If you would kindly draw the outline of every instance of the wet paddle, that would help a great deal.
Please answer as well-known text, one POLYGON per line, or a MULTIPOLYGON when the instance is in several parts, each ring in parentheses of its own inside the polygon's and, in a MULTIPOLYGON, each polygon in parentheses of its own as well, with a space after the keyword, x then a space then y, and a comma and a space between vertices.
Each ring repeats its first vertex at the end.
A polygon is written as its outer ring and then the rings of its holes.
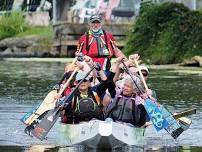
MULTIPOLYGON (((23 121, 26 125, 30 125, 36 120, 41 117, 44 113, 45 112, 54 108, 57 101, 54 97, 57 93, 57 92, 58 91, 54 90, 50 92, 43 101, 38 108, 35 109, 29 117, 27 115, 23 116, 22 120, 20 121, 23 121)), ((61 89, 60 89, 58 94, 61 95, 62 95, 62 94, 69 84, 75 74, 78 70, 79 69, 75 69, 70 76, 61 89)))
POLYGON ((189 115, 196 114, 196 108, 192 108, 192 109, 183 110, 183 111, 175 113, 173 115, 174 118, 177 119, 184 117, 189 115))
MULTIPOLYGON (((37 119, 41 119, 44 116, 46 112, 54 108, 57 100, 54 98, 57 93, 57 90, 54 90, 50 91, 43 101, 38 105, 34 107, 28 112, 20 119, 24 124, 28 125, 28 129, 30 125, 37 123, 37 119)), ((67 75, 67 73, 71 70, 73 66, 76 62, 78 58, 79 57, 75 57, 75 58, 72 62, 68 67, 68 69, 67 69, 59 83, 60 84, 64 79, 67 75)), ((66 81, 66 82, 60 90, 59 93, 61 95, 69 84, 75 73, 74 70, 72 75, 71 73, 69 80, 66 81)), ((80 52, 81 51, 77 52, 80 53, 80 52)), ((31 128, 33 128, 32 126, 31 128)))
MULTIPOLYGON (((194 108, 190 109, 184 110, 183 111, 172 114, 175 119, 177 119, 177 120, 181 126, 182 126, 183 130, 187 130, 191 124, 192 122, 191 120, 185 117, 186 116, 193 115, 191 114, 196 114, 196 109, 194 108)), ((148 123, 146 126, 152 125, 152 123, 148 123)))
MULTIPOLYGON (((164 119, 162 114, 160 110, 156 104, 152 101, 150 100, 152 99, 147 98, 144 103, 145 110, 146 110, 150 118, 150 119, 152 122, 157 131, 158 131, 168 126, 168 122, 164 119)), ((133 81, 136 86, 142 95, 144 93, 142 89, 138 86, 137 82, 134 80, 133 76, 128 68, 124 62, 122 60, 123 67, 124 65, 124 70, 129 74, 133 81)), ((146 88, 148 89, 147 85, 146 88)), ((143 83, 145 83, 144 81, 143 83)))
POLYGON ((59 117, 60 115, 60 107, 64 107, 68 105, 71 101, 72 98, 74 94, 77 90, 78 88, 85 79, 85 78, 89 76, 89 74, 93 71, 94 67, 94 65, 88 72, 85 76, 77 85, 68 96, 65 97, 62 101, 61 103, 60 101, 60 105, 49 111, 41 121, 37 124, 33 130, 31 130, 31 134, 35 136, 37 138, 41 140, 43 140, 51 129, 59 117))
MULTIPOLYGON (((184 131, 180 124, 176 120, 168 110, 163 106, 159 104, 158 105, 152 101, 149 98, 145 100, 144 105, 147 112, 157 131, 159 130, 158 127, 161 126, 162 126, 161 130, 163 128, 175 139, 184 131), (156 109, 159 113, 159 109, 161 114, 160 120, 158 124, 162 124, 163 125, 156 125, 155 121, 160 119, 159 118, 159 117, 155 115, 154 109, 155 111, 156 109), (164 125, 163 122, 166 122, 166 125, 164 125), (151 108, 151 107, 157 107, 152 109, 151 108), (155 117, 155 119, 152 118, 155 117)), ((134 60, 136 67, 137 68, 140 75, 141 81, 142 81, 145 88, 146 92, 149 90, 144 78, 138 64, 137 60, 134 60)))

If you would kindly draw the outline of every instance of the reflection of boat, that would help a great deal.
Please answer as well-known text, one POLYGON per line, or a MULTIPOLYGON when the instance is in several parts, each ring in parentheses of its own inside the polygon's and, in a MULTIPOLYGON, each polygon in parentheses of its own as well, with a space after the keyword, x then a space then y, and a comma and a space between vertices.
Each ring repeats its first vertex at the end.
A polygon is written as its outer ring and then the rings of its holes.
POLYGON ((114 122, 110 120, 108 121, 92 120, 88 122, 83 122, 79 124, 61 124, 60 132, 62 135, 62 140, 66 142, 66 144, 71 145, 83 145, 87 147, 93 148, 110 149, 119 148, 125 145, 129 145, 130 146, 134 145, 139 146, 145 144, 144 137, 145 128, 136 128, 125 123, 115 122, 114 122))

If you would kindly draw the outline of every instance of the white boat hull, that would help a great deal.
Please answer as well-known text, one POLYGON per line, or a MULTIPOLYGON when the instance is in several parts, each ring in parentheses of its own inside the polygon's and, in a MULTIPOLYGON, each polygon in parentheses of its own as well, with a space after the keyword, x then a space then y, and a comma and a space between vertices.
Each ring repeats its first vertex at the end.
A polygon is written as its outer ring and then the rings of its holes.
POLYGON ((62 138, 63 142, 66 141, 66 144, 70 146, 75 145, 83 145, 87 147, 94 148, 108 149, 112 149, 124 146, 125 145, 134 146, 132 145, 138 146, 143 145, 145 144, 144 135, 145 129, 143 128, 137 128, 127 125, 129 124, 110 121, 90 120, 92 121, 87 122, 83 122, 79 124, 61 124, 60 133, 62 134, 62 138))

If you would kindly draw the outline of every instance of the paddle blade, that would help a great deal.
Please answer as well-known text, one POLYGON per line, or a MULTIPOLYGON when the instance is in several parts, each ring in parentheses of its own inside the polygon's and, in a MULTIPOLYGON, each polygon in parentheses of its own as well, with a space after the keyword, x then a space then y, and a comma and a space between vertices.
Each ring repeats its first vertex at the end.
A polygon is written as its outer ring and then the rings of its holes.
POLYGON ((48 111, 55 108, 56 101, 54 97, 57 92, 56 90, 52 90, 52 91, 48 93, 48 94, 42 102, 36 106, 32 108, 32 110, 30 111, 21 118, 21 120, 24 124, 29 125, 31 125, 34 121, 38 121, 36 120, 40 118, 38 117, 42 117, 40 116, 47 111, 48 111))
POLYGON ((59 108, 55 108, 55 109, 50 110, 41 121, 37 124, 33 130, 31 130, 31 134, 37 138, 41 140, 43 140, 51 129, 59 117, 60 116, 60 112, 59 108))
POLYGON ((190 125, 192 124, 192 120, 185 117, 182 117, 178 119, 179 121, 180 126, 182 127, 184 131, 188 129, 189 129, 190 125))
POLYGON ((32 115, 33 115, 40 105, 39 103, 38 105, 36 105, 29 111, 20 119, 20 121, 27 125, 30 125, 26 122, 28 118, 32 115))
POLYGON ((182 110, 184 111, 180 112, 175 113, 173 117, 176 119, 186 116, 194 114, 196 114, 196 108, 192 108, 194 109, 182 110))
POLYGON ((168 123, 168 126, 164 129, 175 139, 184 131, 183 129, 177 121, 173 116, 172 113, 169 112, 165 107, 161 105, 159 109, 160 109, 162 114, 164 118, 168 123))
POLYGON ((149 99, 146 99, 144 103, 144 106, 150 118, 150 119, 152 122, 156 130, 158 131, 164 128, 168 127, 168 123, 164 118, 159 108, 156 103, 155 103, 149 99))

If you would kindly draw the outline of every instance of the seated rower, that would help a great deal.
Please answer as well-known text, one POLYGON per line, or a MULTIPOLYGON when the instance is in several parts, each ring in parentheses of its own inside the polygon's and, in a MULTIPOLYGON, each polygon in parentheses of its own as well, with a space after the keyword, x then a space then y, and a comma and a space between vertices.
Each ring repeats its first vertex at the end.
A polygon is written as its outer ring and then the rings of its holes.
POLYGON ((141 103, 145 102, 144 101, 137 93, 137 89, 134 84, 132 79, 128 76, 128 77, 124 79, 124 83, 122 89, 118 91, 117 89, 115 97, 112 96, 111 101, 106 111, 106 118, 111 118, 115 121, 119 121, 129 123, 135 126, 139 127, 143 126, 146 122, 146 115, 147 115, 146 111, 141 103))
MULTIPOLYGON (((100 66, 96 65, 96 69, 99 73, 101 79, 101 83, 99 85, 91 87, 91 83, 92 77, 90 76, 86 78, 85 79, 81 84, 76 92, 72 98, 71 103, 66 107, 65 108, 65 113, 63 118, 64 118, 62 122, 67 123, 77 123, 81 121, 88 121, 94 118, 101 120, 103 120, 102 104, 100 100, 107 88, 107 78, 100 66)), ((76 76, 75 79, 75 85, 76 85, 85 77, 86 73, 87 72, 81 71, 79 71, 76 76)))
POLYGON ((110 77, 108 77, 112 87, 108 88, 108 93, 105 94, 103 101, 104 108, 105 114, 106 112, 105 118, 111 118, 115 121, 119 121, 129 123, 135 126, 139 127, 145 124, 146 120, 146 112, 142 104, 141 104, 144 101, 138 94, 137 89, 133 81, 130 77, 129 75, 125 75, 122 79, 123 80, 119 80, 120 68, 120 64, 123 59, 124 58, 118 58, 115 66, 112 70, 110 74, 110 77), (121 85, 117 86, 117 80, 122 81, 121 85), (142 101, 137 101, 137 100, 141 100, 142 101), (140 103, 140 104, 136 104, 139 103, 140 103))

